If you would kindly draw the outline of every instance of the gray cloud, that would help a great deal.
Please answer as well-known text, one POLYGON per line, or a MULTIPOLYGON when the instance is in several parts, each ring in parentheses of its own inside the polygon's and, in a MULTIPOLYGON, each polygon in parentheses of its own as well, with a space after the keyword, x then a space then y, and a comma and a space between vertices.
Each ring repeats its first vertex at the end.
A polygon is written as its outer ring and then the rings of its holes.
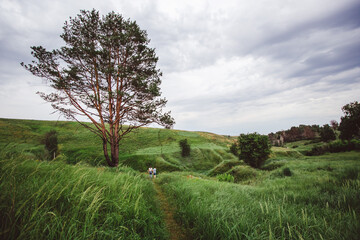
POLYGON ((94 0, 80 1, 0 0, 0 106, 3 111, 1 117, 57 119, 56 115, 49 115, 51 108, 40 100, 34 93, 41 85, 42 81, 32 76, 19 66, 19 62, 31 62, 30 45, 42 45, 50 50, 64 45, 59 37, 65 20, 79 13, 80 9, 98 9, 102 15, 112 10, 136 21, 148 34, 159 58, 159 67, 164 73, 162 89, 163 95, 169 100, 168 109, 172 111, 177 121, 176 129, 200 130, 235 135, 241 132, 256 131, 263 133, 280 130, 299 124, 323 124, 333 119, 339 120, 341 113, 341 106, 351 101, 358 100, 360 85, 360 27, 360 3, 355 0, 347 0, 330 2, 325 0, 283 1, 273 0, 264 5, 262 1, 239 2, 235 0, 222 2, 210 1, 120 1, 110 0, 98 2, 94 0), (27 111, 31 108, 38 110, 27 111))

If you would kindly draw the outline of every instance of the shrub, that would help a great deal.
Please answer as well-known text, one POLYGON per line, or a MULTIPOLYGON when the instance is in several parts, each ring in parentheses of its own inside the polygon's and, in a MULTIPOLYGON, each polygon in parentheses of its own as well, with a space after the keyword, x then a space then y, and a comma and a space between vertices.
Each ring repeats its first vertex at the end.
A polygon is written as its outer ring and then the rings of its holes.
POLYGON ((51 130, 53 131, 50 131, 45 134, 44 141, 47 158, 50 160, 55 158, 58 148, 58 144, 57 133, 55 130, 51 130))
POLYGON ((327 152, 335 153, 349 151, 356 150, 360 150, 360 140, 354 139, 350 141, 344 140, 340 140, 334 141, 326 145, 320 146, 316 146, 306 153, 307 156, 313 156, 325 154, 327 152))
POLYGON ((228 182, 232 182, 233 184, 234 180, 234 176, 233 176, 230 174, 225 173, 223 174, 217 175, 217 179, 220 181, 228 182))
POLYGON ((292 174, 291 170, 287 167, 283 169, 283 175, 286 176, 291 176, 292 174))
POLYGON ((328 152, 328 148, 325 144, 324 146, 314 146, 310 151, 306 152, 306 155, 309 156, 316 156, 324 154, 327 152, 328 152))
POLYGON ((340 152, 349 151, 351 148, 348 141, 344 141, 338 140, 333 142, 328 145, 329 152, 335 153, 340 152))
POLYGON ((239 159, 243 159, 245 163, 246 163, 252 167, 256 168, 260 168, 263 163, 267 160, 270 154, 270 149, 271 147, 268 136, 264 135, 261 135, 257 133, 252 133, 250 134, 241 134, 238 139, 239 148, 240 150, 239 159))
POLYGON ((335 140, 336 138, 336 136, 334 130, 327 124, 326 124, 321 128, 320 132, 320 136, 322 141, 327 142, 332 141, 330 140, 335 140))
POLYGON ((236 143, 233 143, 230 147, 230 152, 236 156, 239 156, 238 147, 236 143))
POLYGON ((190 151, 191 151, 189 143, 188 144, 187 139, 182 139, 184 140, 180 140, 179 143, 181 149, 181 153, 182 157, 186 157, 190 156, 190 151))

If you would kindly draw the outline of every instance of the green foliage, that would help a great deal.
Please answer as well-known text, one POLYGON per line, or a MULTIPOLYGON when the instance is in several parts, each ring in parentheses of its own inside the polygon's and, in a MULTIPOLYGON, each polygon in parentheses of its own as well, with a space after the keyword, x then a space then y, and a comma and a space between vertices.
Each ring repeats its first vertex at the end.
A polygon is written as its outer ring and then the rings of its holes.
POLYGON ((360 104, 356 101, 351 103, 350 103, 343 106, 342 111, 344 112, 345 116, 341 117, 341 121, 339 126, 338 129, 340 132, 340 139, 345 140, 349 140, 353 138, 359 138, 360 136, 360 104))
POLYGON ((239 156, 239 151, 238 147, 236 143, 232 143, 234 144, 231 144, 230 148, 230 152, 236 156, 239 156))
POLYGON ((187 140, 188 139, 182 139, 184 140, 180 140, 179 143, 181 149, 181 153, 182 157, 186 157, 190 156, 190 150, 191 152, 190 145, 187 140))
POLYGON ((291 170, 287 167, 283 169, 283 175, 286 176, 291 176, 292 174, 291 170))
POLYGON ((54 130, 51 131, 46 133, 44 139, 45 148, 47 152, 48 159, 50 160, 55 158, 58 150, 58 143, 57 132, 54 130))
POLYGON ((234 182, 234 178, 231 174, 223 173, 225 174, 221 174, 216 176, 219 181, 225 182, 229 182, 233 183, 234 182))
POLYGON ((252 134, 241 134, 238 139, 238 142, 240 151, 239 158, 244 160, 244 162, 251 166, 255 168, 260 168, 261 166, 269 156, 270 154, 270 150, 271 146, 270 145, 268 136, 255 133, 250 133, 252 134))
POLYGON ((322 141, 327 142, 332 141, 330 140, 335 140, 336 138, 336 136, 334 130, 327 124, 325 124, 320 130, 320 136, 322 141))
POLYGON ((308 156, 315 156, 324 154, 328 152, 333 153, 343 152, 356 150, 360 150, 360 140, 354 139, 353 139, 349 141, 345 140, 337 140, 332 142, 325 145, 315 146, 309 151, 305 154, 308 156))
POLYGON ((50 51, 41 46, 35 46, 31 47, 34 60, 29 64, 20 63, 23 67, 34 75, 46 80, 48 84, 55 91, 51 93, 37 92, 45 101, 50 102, 52 107, 68 119, 77 121, 79 116, 86 116, 91 124, 79 122, 82 126, 88 129, 101 139, 104 156, 108 165, 113 167, 119 165, 119 142, 126 135, 135 129, 153 123, 169 128, 175 123, 169 112, 163 113, 167 100, 161 97, 160 87, 162 74, 156 65, 158 60, 154 49, 149 47, 149 40, 146 31, 140 29, 137 23, 114 12, 111 12, 104 16, 100 16, 99 12, 94 9, 90 11, 81 10, 77 16, 66 21, 63 28, 63 32, 60 36, 64 42, 64 47, 50 51), (123 122, 131 122, 127 127, 123 126, 123 122), (107 144, 111 148, 107 151, 107 144))

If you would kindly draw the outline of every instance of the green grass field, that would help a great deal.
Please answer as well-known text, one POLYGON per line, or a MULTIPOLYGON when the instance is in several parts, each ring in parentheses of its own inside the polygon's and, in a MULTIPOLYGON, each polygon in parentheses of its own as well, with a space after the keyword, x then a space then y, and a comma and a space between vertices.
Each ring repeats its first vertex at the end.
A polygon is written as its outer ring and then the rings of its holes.
MULTIPOLYGON (((235 156, 231 155, 227 146, 233 142, 232 138, 209 133, 150 128, 141 128, 126 136, 120 143, 120 162, 137 170, 144 171, 151 165, 167 171, 182 170, 201 170, 205 171, 215 166, 224 160, 236 160, 235 156), (183 139, 188 139, 192 149, 190 157, 182 158, 180 152, 179 141, 183 139)), ((39 159, 43 158, 44 152, 44 146, 41 142, 46 132, 53 130, 58 131, 59 153, 58 159, 71 164, 75 164, 79 162, 85 162, 93 166, 97 166, 106 165, 102 150, 102 143, 100 139, 92 133, 75 122, 23 120, 4 119, 0 119, 0 148, 13 144, 11 148, 13 152, 20 152, 34 158, 39 159)))
POLYGON ((169 233, 156 194, 154 185, 143 172, 149 165, 156 166, 159 174, 156 182, 174 209, 175 220, 186 229, 189 239, 359 239, 360 225, 360 153, 355 151, 308 157, 301 154, 320 144, 303 141, 290 143, 283 147, 273 147, 270 157, 260 169, 250 168, 229 152, 229 145, 234 141, 233 137, 221 136, 209 133, 149 128, 142 128, 130 135, 121 142, 120 166, 114 169, 104 166, 101 143, 94 135, 75 122, 62 122, 0 119, 0 239, 169 239, 169 233), (44 134, 52 129, 58 131, 59 153, 55 160, 49 161, 44 160, 44 134), (191 146, 191 156, 186 158, 181 157, 178 141, 186 138, 191 146), (216 176, 220 174, 231 174, 234 178, 234 183, 220 182, 216 176))
MULTIPOLYGON (((357 151, 338 154, 330 154, 319 157, 309 157, 280 160, 284 162, 281 168, 270 171, 252 170, 257 176, 250 178, 243 173, 240 184, 218 182, 205 176, 197 175, 197 177, 189 178, 190 173, 168 173, 160 176, 160 182, 173 203, 178 208, 177 218, 196 239, 352 239, 358 239, 360 231, 360 190, 359 167, 360 155, 357 151), (285 176, 283 170, 286 166, 291 170, 292 176, 285 176)), ((250 170, 242 169, 245 173, 250 170)))

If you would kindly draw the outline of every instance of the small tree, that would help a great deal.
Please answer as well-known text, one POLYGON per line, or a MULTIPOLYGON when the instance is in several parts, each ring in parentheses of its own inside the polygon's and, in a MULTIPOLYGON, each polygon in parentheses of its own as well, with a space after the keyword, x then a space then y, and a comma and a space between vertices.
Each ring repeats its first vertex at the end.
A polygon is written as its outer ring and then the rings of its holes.
POLYGON ((181 153, 182 157, 186 157, 190 156, 190 151, 191 151, 189 143, 188 144, 187 139, 182 139, 184 140, 180 140, 179 143, 181 149, 181 153))
POLYGON ((250 134, 241 134, 238 139, 239 148, 240 150, 239 159, 243 159, 245 163, 246 163, 252 167, 257 168, 261 167, 261 166, 268 158, 270 154, 270 150, 271 146, 268 136, 264 135, 261 135, 257 133, 252 133, 250 134))
POLYGON ((46 133, 44 139, 45 148, 47 152, 48 158, 50 159, 54 159, 58 150, 58 145, 57 132, 54 130, 51 131, 46 133))
POLYGON ((53 93, 38 93, 45 101, 50 102, 52 107, 69 119, 77 121, 102 139, 103 150, 105 158, 109 166, 116 167, 119 162, 119 143, 125 135, 140 127, 153 123, 169 128, 174 124, 174 119, 170 116, 170 112, 163 113, 162 109, 166 104, 166 99, 160 97, 161 72, 156 66, 158 59, 155 53, 155 49, 149 47, 149 40, 146 31, 140 29, 136 22, 124 18, 119 14, 113 12, 101 17, 97 10, 88 11, 82 10, 80 14, 66 22, 63 28, 64 32, 61 36, 65 43, 63 47, 50 51, 41 46, 34 46, 31 53, 35 59, 31 64, 20 63, 35 76, 45 79, 53 89, 53 93), (92 124, 79 122, 79 116, 87 118, 92 124))
POLYGON ((360 136, 360 104, 356 101, 354 102, 343 106, 342 110, 345 114, 345 116, 341 117, 341 121, 338 129, 340 132, 340 138, 343 140, 347 140, 351 139, 355 137, 359 138, 360 136))
POLYGON ((332 141, 330 140, 335 140, 336 138, 336 136, 334 130, 327 124, 326 124, 321 128, 320 132, 320 136, 322 141, 327 142, 332 141))

